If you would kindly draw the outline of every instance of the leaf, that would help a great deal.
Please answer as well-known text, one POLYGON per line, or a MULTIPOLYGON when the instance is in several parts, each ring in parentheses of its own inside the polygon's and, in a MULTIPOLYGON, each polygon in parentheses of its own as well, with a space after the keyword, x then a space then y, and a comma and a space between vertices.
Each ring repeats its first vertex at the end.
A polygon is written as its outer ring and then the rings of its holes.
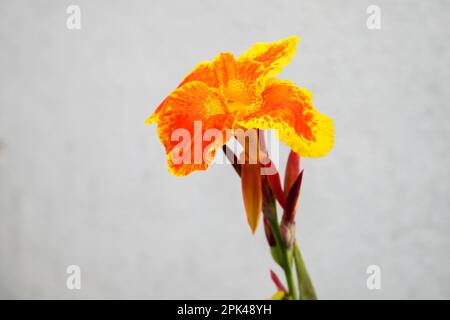
POLYGON ((303 260, 300 249, 296 241, 294 244, 294 257, 297 274, 298 285, 300 292, 300 300, 317 300, 317 296, 313 285, 303 260))

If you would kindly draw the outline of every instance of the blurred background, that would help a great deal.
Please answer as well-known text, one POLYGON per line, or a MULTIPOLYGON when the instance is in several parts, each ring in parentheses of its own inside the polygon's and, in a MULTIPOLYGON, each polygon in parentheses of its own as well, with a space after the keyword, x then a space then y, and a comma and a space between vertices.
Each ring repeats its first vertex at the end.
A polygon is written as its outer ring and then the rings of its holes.
MULTIPOLYGON (((201 61, 212 59, 218 52, 231 51, 238 55, 256 42, 271 42, 295 34, 301 37, 296 56, 279 76, 313 91, 316 108, 335 119, 335 148, 324 158, 303 160, 305 172, 296 229, 306 262, 320 299, 450 299, 450 187, 449 104, 450 55, 449 1, 269 1, 42 1, 0 0, 0 298, 39 298, 236 299, 267 298, 276 291, 268 275, 271 268, 283 275, 271 259, 262 228, 253 237, 247 224, 241 197, 240 182, 229 165, 214 165, 207 171, 180 178, 170 175, 166 167, 166 156, 156 134, 156 126, 144 126, 144 121, 191 68, 201 61), (381 30, 368 30, 366 8, 373 3, 381 8, 381 30), (81 30, 69 30, 66 25, 68 5, 78 5, 81 10, 81 30), (366 285, 368 265, 378 265, 381 270, 381 290, 369 290, 366 285), (81 269, 81 290, 67 290, 67 266, 78 265, 81 269)), ((288 149, 282 145, 280 153, 280 170, 284 170, 288 149)))

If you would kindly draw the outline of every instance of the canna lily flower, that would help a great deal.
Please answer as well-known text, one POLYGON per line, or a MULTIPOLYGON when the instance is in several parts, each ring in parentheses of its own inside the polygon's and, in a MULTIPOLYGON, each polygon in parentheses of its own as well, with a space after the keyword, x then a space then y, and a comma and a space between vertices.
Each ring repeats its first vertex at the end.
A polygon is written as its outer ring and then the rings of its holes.
MULTIPOLYGON (((294 55, 299 37, 293 36, 286 39, 271 43, 257 43, 237 58, 231 53, 221 53, 213 60, 200 63, 186 76, 178 86, 158 107, 146 122, 148 124, 156 123, 158 127, 158 135, 166 150, 169 171, 174 175, 183 176, 197 170, 206 170, 214 158, 215 152, 232 137, 226 133, 240 128, 249 129, 278 129, 279 139, 283 141, 296 153, 304 157, 323 157, 333 146, 333 123, 331 118, 316 111, 312 103, 312 94, 308 90, 295 86, 292 82, 275 78, 284 66, 288 64, 294 55), (177 128, 189 133, 189 141, 184 141, 183 151, 179 147, 179 136, 172 134, 177 128), (204 156, 193 160, 191 156, 195 154, 196 142, 197 137, 202 137, 200 146, 204 156), (209 129, 213 129, 221 134, 222 139, 205 138, 205 134, 209 129), (188 161, 173 161, 176 153, 187 155, 188 161), (196 126, 194 122, 200 122, 202 126, 196 126)), ((260 205, 255 206, 260 210, 260 205)))
POLYGON ((159 137, 166 150, 169 171, 176 176, 184 176, 198 170, 206 170, 213 160, 217 149, 222 148, 241 180, 243 200, 249 226, 254 234, 261 219, 264 223, 264 229, 273 259, 284 271, 287 283, 287 289, 275 273, 271 271, 271 276, 278 290, 273 299, 298 299, 291 263, 295 261, 300 299, 316 299, 315 291, 304 264, 295 236, 295 217, 303 176, 300 166, 300 157, 322 157, 333 147, 334 132, 332 119, 316 111, 312 103, 312 95, 308 90, 298 87, 289 81, 275 78, 283 67, 288 64, 294 55, 299 38, 295 36, 274 43, 257 43, 237 58, 231 53, 221 53, 212 61, 202 62, 192 70, 158 107, 146 121, 147 124, 157 123, 159 137), (266 145, 263 130, 274 129, 278 132, 278 138, 283 141, 291 148, 283 186, 275 164, 271 161, 266 145), (240 159, 225 145, 233 137, 244 147, 240 159), (277 214, 277 200, 284 211, 280 223, 277 214))

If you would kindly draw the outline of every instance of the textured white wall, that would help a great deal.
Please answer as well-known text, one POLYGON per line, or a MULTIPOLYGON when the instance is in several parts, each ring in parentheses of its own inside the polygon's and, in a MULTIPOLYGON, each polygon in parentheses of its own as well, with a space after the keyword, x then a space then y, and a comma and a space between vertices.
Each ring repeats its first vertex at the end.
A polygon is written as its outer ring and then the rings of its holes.
MULTIPOLYGON (((242 52, 254 42, 277 40, 296 33, 302 38, 297 55, 281 76, 313 91, 317 108, 334 119, 336 129, 334 150, 324 159, 303 161, 305 172, 297 233, 320 298, 450 298, 450 193, 449 100, 450 64, 448 15, 449 1, 153 1, 0 1, 0 6, 0 298, 266 298, 275 291, 267 273, 273 267, 262 230, 252 237, 245 221, 239 183, 230 166, 213 166, 209 171, 184 178, 171 177, 166 168, 164 151, 156 136, 156 128, 143 125, 145 118, 197 62, 214 57, 220 51, 242 52), (382 270, 382 291, 369 291, 366 287, 366 266, 378 263, 382 270), (82 267, 82 290, 67 291, 65 268, 72 263, 82 267), (83 29, 70 32, 66 27, 66 9, 69 4, 81 5, 83 29), (369 4, 378 4, 382 11, 382 29, 374 32, 366 28, 366 9, 369 4)), ((288 155, 284 147, 281 157, 288 155)))

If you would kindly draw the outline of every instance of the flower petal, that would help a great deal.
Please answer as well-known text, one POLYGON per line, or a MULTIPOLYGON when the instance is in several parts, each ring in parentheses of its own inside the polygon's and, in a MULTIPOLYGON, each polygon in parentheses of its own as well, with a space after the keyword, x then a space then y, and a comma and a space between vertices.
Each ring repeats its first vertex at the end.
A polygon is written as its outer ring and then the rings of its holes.
POLYGON ((278 291, 270 297, 270 300, 285 300, 287 296, 285 292, 281 291, 278 291))
MULTIPOLYGON (((195 81, 199 81, 211 87, 215 88, 219 88, 219 82, 215 68, 216 63, 208 61, 204 61, 196 66, 182 81, 177 88, 179 88, 185 84, 195 81)), ((156 109, 154 112, 146 121, 147 125, 157 121, 158 118, 161 111, 164 107, 168 98, 166 98, 156 109)))
POLYGON ((227 54, 221 53, 214 61, 216 73, 218 78, 220 91, 224 98, 228 111, 232 113, 243 110, 252 110, 261 105, 261 94, 264 89, 264 68, 262 63, 247 59, 235 60, 232 54, 228 53, 227 54))
POLYGON ((215 150, 225 144, 229 138, 226 133, 226 129, 231 127, 233 119, 226 111, 222 99, 216 90, 199 81, 192 81, 173 91, 166 100, 157 118, 152 121, 157 123, 159 137, 166 150, 168 166, 171 173, 175 175, 186 175, 196 170, 206 170, 215 155, 215 150))
POLYGON ((262 209, 262 184, 260 172, 260 166, 257 164, 251 164, 246 161, 241 165, 241 178, 243 198, 248 222, 251 229, 253 233, 255 233, 260 221, 262 209))
POLYGON ((251 59, 263 63, 268 78, 276 76, 281 71, 283 67, 289 64, 296 51, 296 43, 301 39, 295 35, 286 39, 271 43, 256 43, 239 57, 239 60, 244 59, 251 59))
POLYGON ((206 84, 211 87, 217 88, 219 86, 219 82, 216 74, 214 61, 212 62, 206 61, 197 65, 183 80, 178 86, 179 87, 187 83, 194 81, 200 81, 206 84))
MULTIPOLYGON (((262 63, 247 59, 242 59, 237 62, 232 53, 220 53, 212 62, 206 61, 199 64, 188 74, 178 86, 178 88, 194 81, 198 81, 203 83, 212 88, 216 88, 226 99, 228 111, 233 112, 244 108, 250 109, 260 105, 261 101, 261 93, 264 89, 263 78, 265 71, 262 63)), ((161 110, 165 107, 167 98, 157 108, 153 114, 146 121, 147 124, 156 122, 160 114, 161 110)))
POLYGON ((212 62, 206 61, 201 63, 194 68, 183 80, 178 86, 179 87, 187 83, 194 81, 200 81, 214 88, 226 88, 234 80, 242 81, 244 85, 248 86, 259 80, 265 72, 263 64, 250 59, 244 59, 236 60, 231 52, 226 53, 219 53, 212 62))
POLYGON ((236 119, 236 123, 246 128, 273 129, 277 129, 279 139, 285 142, 295 152, 304 157, 319 157, 323 156, 332 148, 334 140, 334 131, 333 122, 331 118, 316 111, 312 103, 312 95, 308 90, 297 87, 288 81, 282 81, 276 80, 267 86, 262 95, 263 102, 261 108, 254 112, 243 115, 236 119))

